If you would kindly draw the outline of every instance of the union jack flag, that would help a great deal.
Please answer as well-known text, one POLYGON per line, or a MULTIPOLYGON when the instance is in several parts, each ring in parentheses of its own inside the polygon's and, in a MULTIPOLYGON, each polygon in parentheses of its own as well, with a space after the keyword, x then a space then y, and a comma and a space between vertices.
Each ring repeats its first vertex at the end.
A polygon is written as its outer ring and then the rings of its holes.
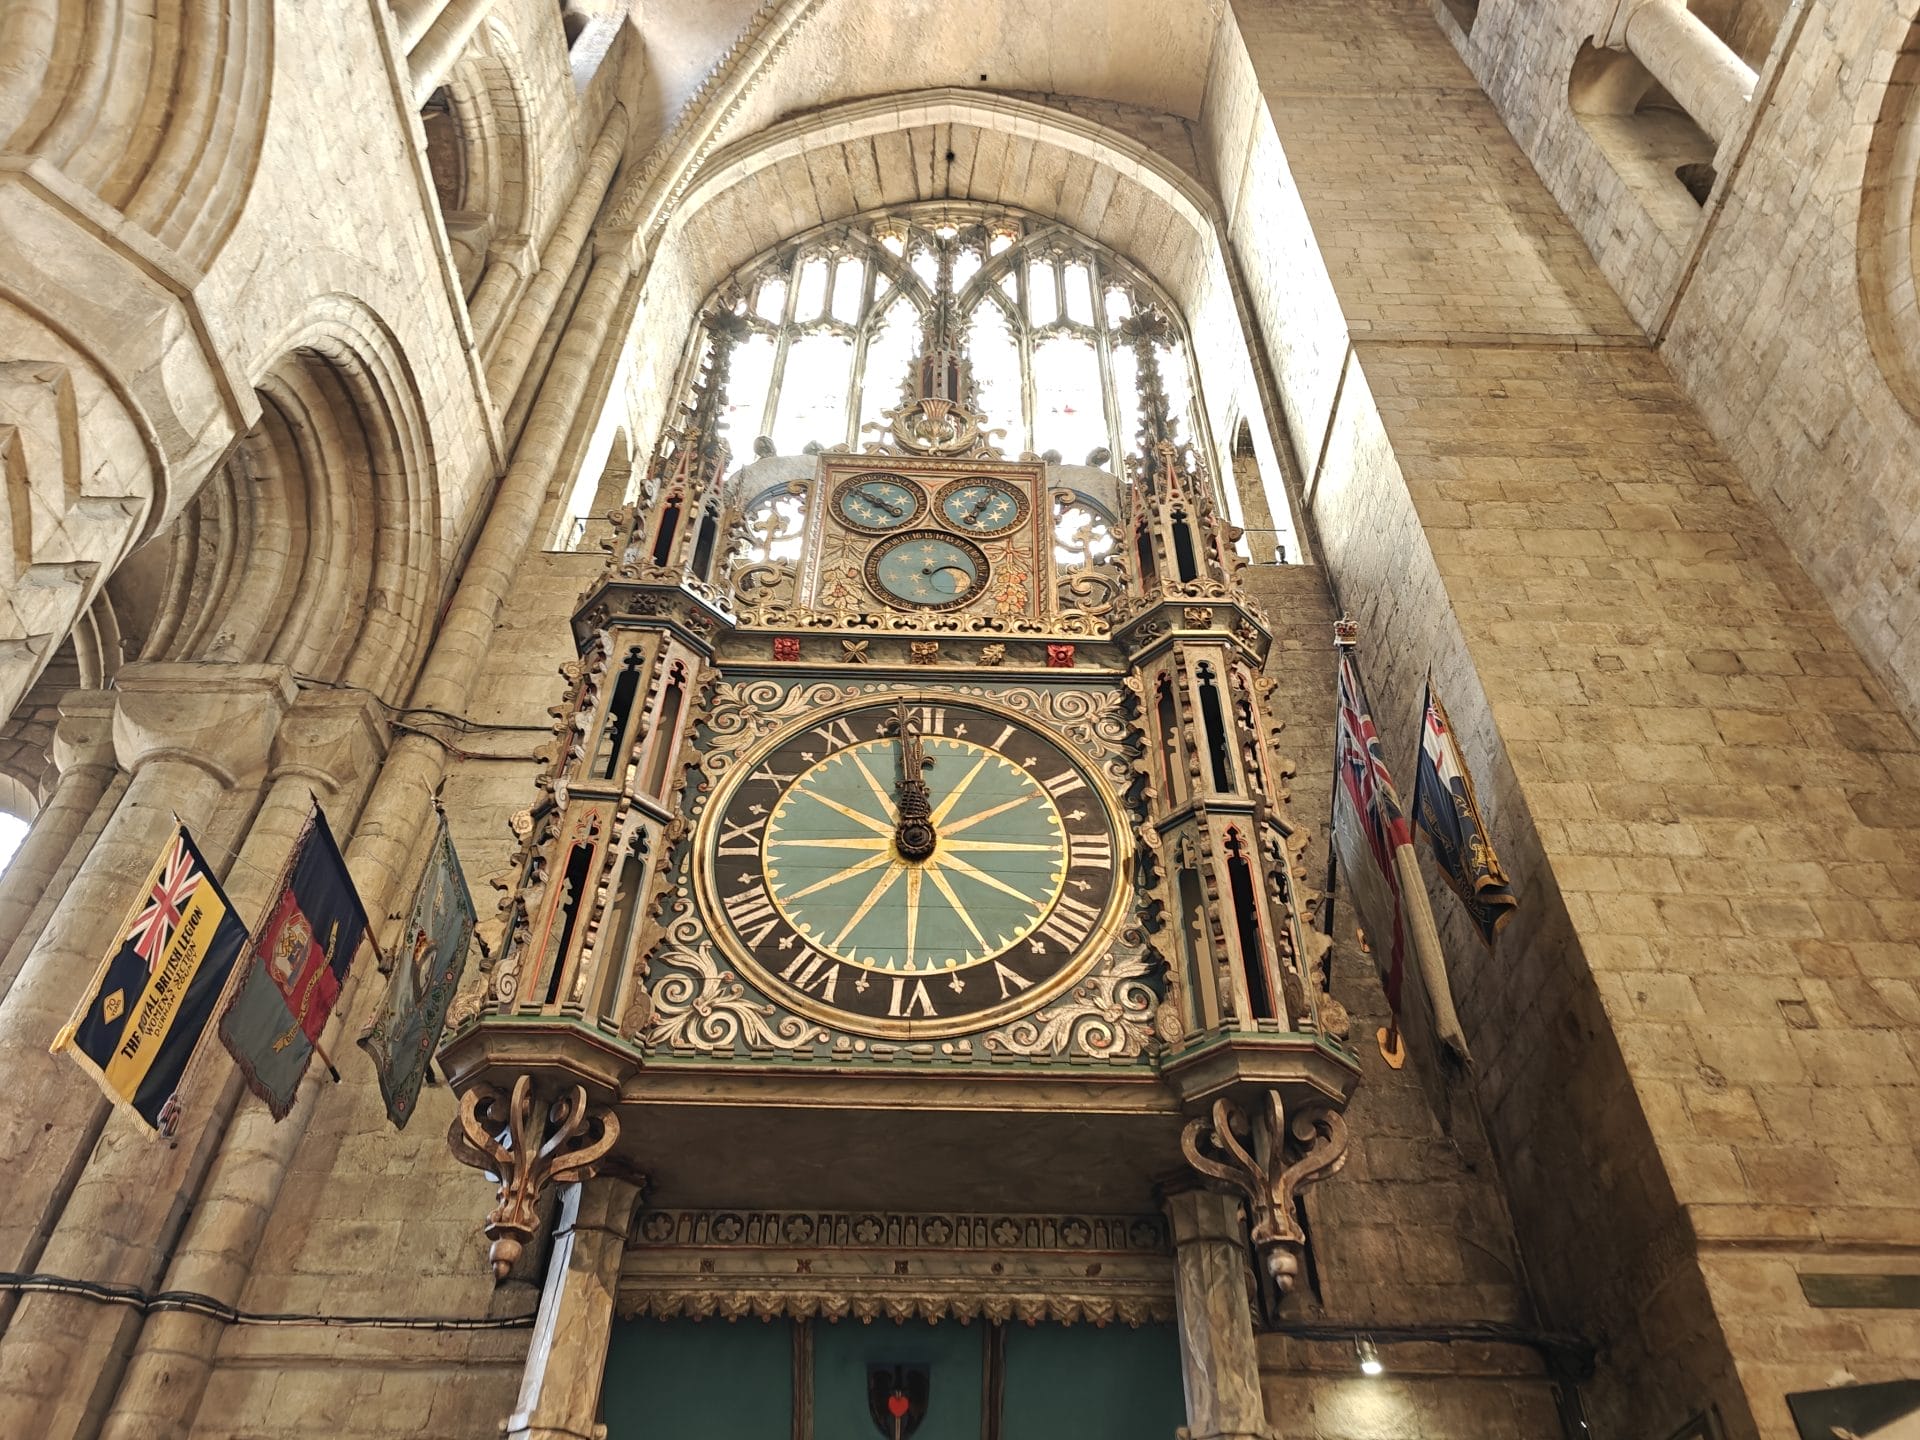
POLYGON ((1391 1009, 1398 1013, 1407 942, 1400 880, 1395 867, 1395 851, 1411 844, 1411 829, 1381 751, 1381 743, 1360 677, 1351 656, 1343 652, 1339 658, 1334 823, 1334 839, 1362 928, 1374 953, 1386 962, 1384 985, 1391 1009))
POLYGON ((175 928, 181 921, 185 907, 202 878, 183 839, 176 837, 156 876, 146 904, 134 922, 129 934, 136 952, 146 962, 149 972, 158 965, 175 928))

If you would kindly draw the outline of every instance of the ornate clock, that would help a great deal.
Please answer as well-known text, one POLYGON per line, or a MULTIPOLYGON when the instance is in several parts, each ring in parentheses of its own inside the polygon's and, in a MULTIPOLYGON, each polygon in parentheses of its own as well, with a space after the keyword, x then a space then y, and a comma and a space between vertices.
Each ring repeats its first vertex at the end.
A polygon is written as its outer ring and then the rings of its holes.
POLYGON ((809 718, 783 732, 731 770, 701 821, 699 902, 727 952, 756 985, 804 1014, 858 1033, 923 1039, 984 1029, 1037 1008, 1083 975, 1117 930, 1130 887, 1126 828, 1115 800, 1093 770, 1016 714, 972 697, 931 704, 877 699, 809 718))

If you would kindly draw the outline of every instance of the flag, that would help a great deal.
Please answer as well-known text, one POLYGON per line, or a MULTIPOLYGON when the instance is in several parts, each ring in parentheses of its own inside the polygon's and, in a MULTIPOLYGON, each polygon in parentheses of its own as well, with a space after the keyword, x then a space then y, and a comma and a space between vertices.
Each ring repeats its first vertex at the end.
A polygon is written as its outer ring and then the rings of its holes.
POLYGON ((1343 647, 1339 656, 1333 820, 1333 838, 1340 867, 1345 873, 1361 927, 1378 962, 1385 959, 1384 990, 1397 1025, 1407 958, 1413 958, 1433 1012, 1436 1033, 1442 1041, 1465 1059, 1468 1050, 1453 1005, 1431 910, 1413 851, 1411 830, 1387 767, 1365 692, 1351 653, 1343 647))
POLYGON ((1473 787, 1443 707, 1429 679, 1422 731, 1422 741, 1415 797, 1415 826, 1425 837, 1447 880, 1462 901, 1483 941, 1491 948, 1497 931, 1508 921, 1518 903, 1485 830, 1473 787))
POLYGON ((399 1129, 407 1125, 461 976, 477 918, 444 815, 439 815, 435 840, 394 963, 386 994, 358 1042, 373 1061, 391 1122, 399 1129))
POLYGON ((294 844, 269 909, 241 963, 241 972, 220 1022, 219 1034, 251 1088, 267 1105, 276 1120, 285 1117, 368 927, 364 910, 317 802, 294 844))
POLYGON ((128 916, 115 949, 104 959, 80 1008, 52 1043, 53 1052, 66 1051, 91 1074, 116 1104, 130 1109, 156 1131, 224 990, 248 934, 184 827, 180 827, 157 861, 128 916))

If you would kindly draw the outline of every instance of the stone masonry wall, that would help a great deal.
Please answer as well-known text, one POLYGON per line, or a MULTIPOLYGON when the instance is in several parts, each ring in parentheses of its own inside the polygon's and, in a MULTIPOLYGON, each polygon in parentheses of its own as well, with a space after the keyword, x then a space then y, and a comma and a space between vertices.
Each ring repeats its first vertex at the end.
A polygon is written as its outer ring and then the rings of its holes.
POLYGON ((1362 664, 1391 749, 1405 754, 1428 668, 1447 697, 1503 855, 1524 889, 1524 910, 1489 960, 1441 907, 1482 1099, 1545 1320, 1604 1344, 1591 1403, 1599 1436, 1661 1436, 1713 1405, 1733 1435, 1792 1436, 1785 1392, 1910 1372, 1917 1355, 1913 1332, 1882 1312, 1814 1312, 1799 1295, 1796 1270, 1920 1268, 1914 1134, 1917 929, 1912 734, 1720 445, 1553 210, 1424 6, 1378 3, 1235 6, 1263 115, 1228 53, 1217 59, 1208 125, 1230 200, 1234 241, 1303 457, 1323 558, 1363 628, 1362 664), (1310 237, 1325 240, 1326 271, 1300 261, 1310 237))
MULTIPOLYGON (((344 1083, 323 1093, 280 1200, 241 1307, 269 1311, 465 1317, 530 1314, 539 1299, 537 1279, 515 1277, 496 1289, 487 1266, 487 1242, 480 1228, 493 1194, 483 1176, 454 1162, 444 1139, 454 1111, 449 1090, 429 1085, 405 1131, 391 1129, 371 1067, 355 1053, 338 1057, 344 1083)), ((526 1330, 449 1334, 234 1328, 226 1332, 194 1440, 246 1440, 264 1434, 307 1434, 320 1423, 339 1436, 466 1440, 491 1433, 511 1409, 527 1344, 526 1330)), ((507 819, 534 799, 532 754, 551 734, 547 709, 562 692, 558 666, 575 655, 567 618, 604 556, 532 552, 523 562, 509 609, 502 615, 471 719, 481 728, 456 741, 468 754, 451 766, 443 793, 455 844, 483 921, 497 898, 486 878, 506 864, 512 845, 507 819)), ((364 1023, 376 996, 366 990, 349 1034, 364 1023)))
MULTIPOLYGON (((1364 1072, 1348 1113, 1353 1135, 1346 1167, 1305 1196, 1323 1304, 1300 1292, 1286 1302, 1285 1318, 1383 1325, 1487 1321, 1528 1324, 1534 1319, 1497 1169, 1464 1084, 1444 1081, 1440 1107, 1420 1081, 1432 1051, 1398 1072, 1384 1063, 1374 1036, 1389 1017, 1373 960, 1358 946, 1351 905, 1343 890, 1337 905, 1333 992, 1353 1016, 1353 1038, 1364 1072)), ((1425 1440, 1544 1440, 1558 1431, 1552 1390, 1536 1354, 1518 1346, 1404 1344, 1379 1347, 1386 1373, 1373 1379, 1358 1374, 1352 1345, 1264 1336, 1259 1344, 1269 1423, 1287 1440, 1366 1440, 1383 1435, 1419 1435, 1425 1440)), ((1276 641, 1266 671, 1277 683, 1271 702, 1284 727, 1280 751, 1296 766, 1291 788, 1294 818, 1312 831, 1306 870, 1316 888, 1324 880, 1332 774, 1335 675, 1332 642, 1333 607, 1319 567, 1262 565, 1242 572, 1250 594, 1274 622, 1276 641)))
POLYGON ((1689 225, 1659 224, 1617 174, 1567 102, 1567 74, 1581 45, 1605 26, 1614 0, 1573 0, 1552 6, 1486 0, 1458 46, 1504 120, 1633 316, 1654 337, 1689 398, 1909 719, 1920 718, 1920 460, 1913 334, 1913 262, 1905 231, 1874 223, 1872 204, 1911 211, 1914 179, 1893 154, 1914 122, 1913 75, 1900 57, 1914 49, 1916 13, 1911 0, 1812 0, 1787 8, 1763 64, 1746 124, 1721 150, 1719 183, 1702 210, 1680 207, 1689 225), (1878 351, 1869 336, 1876 325, 1890 331, 1878 351))

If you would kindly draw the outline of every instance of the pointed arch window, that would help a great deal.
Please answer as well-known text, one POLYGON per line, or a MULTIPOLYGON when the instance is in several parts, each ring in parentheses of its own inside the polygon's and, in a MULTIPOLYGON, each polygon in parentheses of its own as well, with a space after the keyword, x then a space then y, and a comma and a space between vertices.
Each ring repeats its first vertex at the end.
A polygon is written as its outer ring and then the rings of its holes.
MULTIPOLYGON (((1136 450, 1138 420, 1132 351, 1116 334, 1119 324, 1145 303, 1174 316, 1178 307, 1126 261, 1065 227, 1005 208, 935 203, 875 214, 808 233, 758 257, 728 281, 748 330, 734 349, 724 409, 725 435, 736 458, 750 455, 755 437, 769 436, 778 454, 870 444, 883 412, 901 403, 903 383, 938 288, 943 244, 949 249, 954 300, 952 318, 972 365, 978 403, 1009 454, 1053 454, 1066 463, 1118 467, 1110 458, 1136 450)), ((1184 434, 1209 454, 1187 345, 1177 336, 1160 351, 1163 380, 1184 434)), ((690 388, 704 335, 689 355, 683 390, 690 388)))

